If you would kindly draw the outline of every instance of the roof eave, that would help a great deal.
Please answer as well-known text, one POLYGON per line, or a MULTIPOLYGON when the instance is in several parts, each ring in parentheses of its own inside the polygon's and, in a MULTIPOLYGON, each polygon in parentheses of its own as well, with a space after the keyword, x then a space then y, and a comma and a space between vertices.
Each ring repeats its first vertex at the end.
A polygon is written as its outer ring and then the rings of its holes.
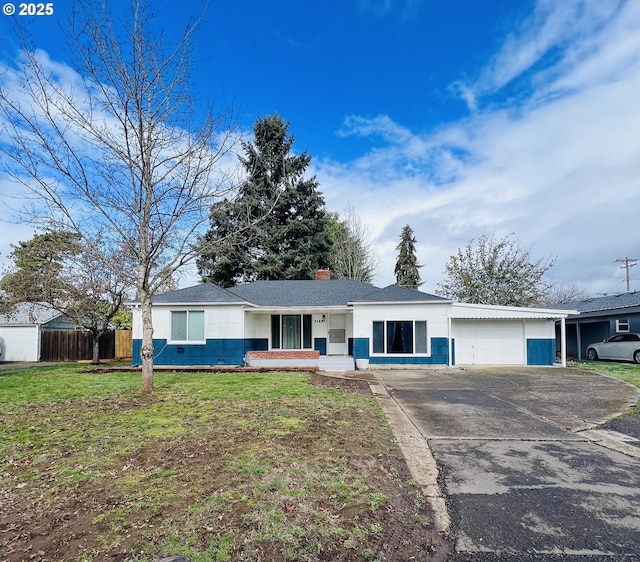
POLYGON ((410 304, 414 305, 419 304, 450 304, 453 302, 449 300, 416 300, 408 301, 410 300, 394 301, 386 301, 382 300, 378 301, 349 301, 348 304, 352 306, 355 305, 395 305, 410 304))

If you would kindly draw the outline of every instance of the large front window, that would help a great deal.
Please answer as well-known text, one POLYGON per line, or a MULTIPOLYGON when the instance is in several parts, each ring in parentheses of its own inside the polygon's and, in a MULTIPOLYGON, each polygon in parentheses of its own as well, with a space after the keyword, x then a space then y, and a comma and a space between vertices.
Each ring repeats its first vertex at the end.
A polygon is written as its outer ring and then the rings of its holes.
POLYGON ((312 315, 271 315, 271 349, 312 349, 312 336, 311 332, 312 322, 312 315))
POLYGON ((171 340, 184 342, 189 341, 196 341, 201 342, 205 340, 204 331, 204 311, 173 311, 171 314, 171 340))
POLYGON ((373 345, 372 352, 376 354, 427 354, 427 325, 426 321, 373 321, 373 345))

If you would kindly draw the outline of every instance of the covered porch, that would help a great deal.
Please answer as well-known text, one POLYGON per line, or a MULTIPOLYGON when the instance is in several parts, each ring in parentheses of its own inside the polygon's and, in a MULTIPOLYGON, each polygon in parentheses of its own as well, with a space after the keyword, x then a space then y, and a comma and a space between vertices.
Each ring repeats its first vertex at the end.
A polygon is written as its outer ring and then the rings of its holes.
POLYGON ((318 308, 292 308, 249 309, 245 310, 245 338, 264 340, 263 350, 247 351, 244 362, 250 366, 279 367, 316 367, 321 370, 341 371, 354 369, 354 361, 352 356, 353 338, 353 321, 352 310, 346 307, 316 309, 318 308))

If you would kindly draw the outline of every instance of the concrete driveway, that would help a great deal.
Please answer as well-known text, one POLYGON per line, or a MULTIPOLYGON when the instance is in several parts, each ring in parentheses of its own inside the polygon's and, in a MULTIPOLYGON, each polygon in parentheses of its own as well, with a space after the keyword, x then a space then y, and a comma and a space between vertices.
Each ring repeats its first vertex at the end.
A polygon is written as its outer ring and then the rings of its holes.
POLYGON ((439 529, 449 530, 455 541, 455 552, 449 560, 461 561, 574 560, 589 561, 640 560, 640 447, 631 438, 594 428, 640 400, 640 390, 621 381, 590 373, 558 368, 494 367, 475 367, 463 369, 373 372, 381 387, 376 392, 408 459, 412 472, 432 501, 439 529))

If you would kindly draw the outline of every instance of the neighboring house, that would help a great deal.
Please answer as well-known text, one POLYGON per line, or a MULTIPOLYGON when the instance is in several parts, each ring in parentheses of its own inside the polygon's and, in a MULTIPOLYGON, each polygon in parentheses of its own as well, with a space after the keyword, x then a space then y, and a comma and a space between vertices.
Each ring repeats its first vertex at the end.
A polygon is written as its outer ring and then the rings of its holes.
MULTIPOLYGON (((636 291, 608 296, 597 297, 556 305, 559 308, 574 310, 578 313, 567 316, 566 323, 567 354, 579 360, 586 358, 586 349, 589 344, 601 341, 618 333, 640 333, 640 292, 636 291)), ((560 329, 558 326, 557 333, 558 342, 560 337, 560 329)))
MULTIPOLYGON (((328 370, 353 369, 354 359, 364 359, 377 366, 413 366, 479 364, 550 365, 556 360, 555 321, 564 319, 571 311, 476 305, 458 303, 433 295, 393 285, 382 289, 353 280, 322 280, 328 272, 319 272, 319 279, 306 281, 258 281, 226 289, 207 283, 159 295, 152 300, 155 359, 156 365, 225 365, 316 366, 328 370)), ((131 303, 133 307, 133 362, 139 364, 142 330, 139 304, 131 303)))
POLYGON ((17 306, 14 312, 9 316, 0 316, 0 361, 40 361, 41 337, 43 331, 54 330, 74 330, 74 325, 70 320, 60 313, 43 304, 22 304, 17 306))

